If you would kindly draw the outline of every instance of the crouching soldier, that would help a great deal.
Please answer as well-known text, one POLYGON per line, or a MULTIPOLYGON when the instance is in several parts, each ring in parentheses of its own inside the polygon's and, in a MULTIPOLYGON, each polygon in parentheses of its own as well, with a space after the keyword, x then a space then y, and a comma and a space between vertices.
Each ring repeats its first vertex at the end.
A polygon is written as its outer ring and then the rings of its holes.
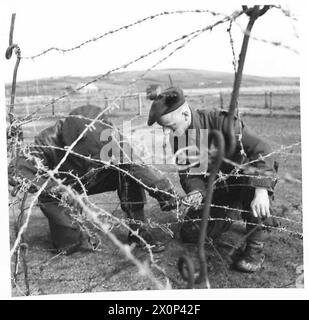
MULTIPOLYGON (((150 195, 158 200, 162 210, 169 210, 170 206, 174 206, 175 197, 171 196, 172 186, 168 180, 157 171, 144 165, 124 161, 112 166, 106 165, 101 161, 103 157, 108 158, 101 152, 107 144, 111 142, 111 137, 107 132, 114 132, 112 124, 102 115, 88 130, 74 147, 72 152, 60 166, 57 177, 61 179, 64 185, 69 185, 79 193, 86 191, 90 195, 117 190, 122 209, 129 219, 134 219, 138 223, 131 223, 130 227, 134 230, 138 230, 140 236, 153 246, 153 252, 164 251, 164 244, 154 240, 150 232, 139 225, 138 221, 144 221, 145 187, 150 195)), ((31 157, 36 156, 47 169, 52 170, 60 163, 66 152, 65 148, 73 143, 83 131, 103 110, 99 107, 88 105, 74 109, 67 118, 56 121, 55 125, 47 128, 35 137, 34 145, 30 145, 28 156, 20 156, 17 162, 12 162, 9 167, 10 184, 16 186, 23 178, 32 184, 29 192, 35 192, 45 183, 48 178, 44 172, 39 172, 35 163, 31 157)), ((72 217, 71 209, 60 201, 64 190, 51 179, 39 197, 38 203, 43 213, 48 219, 52 243, 57 250, 69 253, 76 251, 86 240, 86 236, 79 225, 72 217)), ((136 236, 129 233, 128 239, 130 243, 134 242, 141 244, 136 236)))
MULTIPOLYGON (((268 144, 250 131, 243 121, 234 117, 234 128, 237 144, 234 154, 229 157, 229 161, 223 161, 219 173, 227 174, 225 179, 217 179, 214 190, 210 217, 219 219, 209 221, 207 233, 208 237, 214 238, 229 228, 230 222, 226 218, 241 212, 243 218, 246 222, 246 247, 234 263, 237 269, 244 272, 253 272, 260 269, 264 260, 263 250, 265 233, 259 225, 265 219, 271 220, 270 215, 271 210, 270 205, 276 180, 275 176, 277 169, 277 163, 269 156, 264 158, 260 156, 269 154, 271 150, 268 144), (246 169, 252 169, 246 171, 236 170, 232 163, 243 164, 253 161, 246 169), (239 211, 227 210, 226 207, 241 209, 239 211)), ((225 138, 228 132, 227 123, 227 111, 212 109, 193 110, 188 104, 181 89, 177 87, 172 87, 161 93, 153 102, 149 113, 148 126, 156 122, 171 134, 171 144, 175 154, 179 148, 178 144, 180 140, 186 143, 180 147, 187 147, 195 143, 196 147, 200 147, 199 137, 201 129, 220 130, 225 138), (193 129, 196 138, 193 143, 189 134, 193 129)), ((199 220, 202 216, 202 205, 207 189, 207 175, 203 173, 197 174, 195 168, 187 166, 185 170, 179 170, 180 182, 187 195, 185 201, 192 204, 186 215, 180 234, 183 241, 188 242, 198 242, 200 223, 192 220, 199 220)))

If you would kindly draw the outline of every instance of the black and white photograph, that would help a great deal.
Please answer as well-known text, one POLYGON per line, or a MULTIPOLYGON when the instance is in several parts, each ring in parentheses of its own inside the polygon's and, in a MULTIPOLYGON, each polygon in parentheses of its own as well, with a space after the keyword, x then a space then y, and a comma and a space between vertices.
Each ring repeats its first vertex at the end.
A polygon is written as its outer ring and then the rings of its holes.
POLYGON ((297 2, 280 2, 261 4, 240 2, 180 1, 42 1, 28 0, 3 3, 1 11, 1 89, 3 93, 2 124, 3 149, 2 216, 7 216, 1 226, 7 258, 2 263, 9 274, 5 279, 10 287, 11 298, 81 294, 126 292, 126 299, 135 292, 141 292, 140 299, 153 293, 182 291, 185 298, 193 300, 195 294, 207 292, 208 297, 219 288, 222 294, 229 289, 277 289, 281 291, 304 289, 303 194, 301 120, 303 116, 300 79, 304 66, 301 59, 303 42, 300 23, 301 5, 297 2))

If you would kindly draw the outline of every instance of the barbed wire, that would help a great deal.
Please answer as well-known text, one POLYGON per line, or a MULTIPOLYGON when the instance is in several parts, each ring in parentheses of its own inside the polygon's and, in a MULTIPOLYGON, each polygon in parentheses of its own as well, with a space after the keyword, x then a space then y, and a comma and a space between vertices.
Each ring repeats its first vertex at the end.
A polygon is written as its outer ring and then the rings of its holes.
POLYGON ((235 75, 237 71, 237 61, 234 46, 234 41, 232 36, 232 32, 233 20, 230 20, 229 26, 227 30, 227 31, 229 35, 230 42, 230 46, 232 51, 232 61, 234 72, 235 75))
MULTIPOLYGON (((235 177, 238 178, 242 177, 247 178, 252 178, 253 174, 259 174, 253 176, 257 179, 271 178, 269 174, 262 169, 258 169, 255 167, 246 168, 247 171, 251 172, 251 174, 239 173, 239 171, 249 164, 255 163, 257 160, 252 160, 251 163, 249 162, 242 165, 232 162, 228 159, 225 160, 236 168, 231 173, 224 173, 219 170, 218 177, 215 183, 219 182, 224 181, 231 177, 235 177)), ((90 158, 81 154, 72 152, 70 153, 74 155, 82 158, 88 161, 100 162, 104 167, 100 168, 93 169, 86 173, 85 176, 79 177, 82 179, 89 177, 97 171, 101 171, 105 167, 117 165, 106 161, 90 158)), ((259 158, 258 161, 264 160, 264 159, 275 154, 280 155, 281 152, 284 152, 281 150, 287 150, 299 145, 300 145, 300 142, 297 142, 290 145, 286 146, 281 145, 279 149, 274 151, 270 154, 268 154, 263 157, 259 158)), ((282 176, 276 175, 276 180, 284 182, 293 182, 300 183, 302 181, 292 176, 288 173, 282 176)), ((68 149, 54 146, 48 146, 35 144, 31 144, 32 147, 46 149, 53 149, 61 151, 65 151, 68 149)), ((207 172, 202 172, 197 174, 207 176, 207 172)), ((170 174, 174 174, 179 175, 179 172, 167 172, 170 174)), ((130 156, 126 155, 126 159, 130 160, 130 156)), ((101 123, 106 123, 103 121, 99 120, 97 121, 101 123)), ((119 144, 120 151, 124 151, 119 144)), ((63 174, 67 173, 69 175, 72 173, 68 172, 63 172, 63 174)), ((143 185, 144 189, 148 186, 143 185)), ((115 127, 110 126, 111 129, 115 127)), ((140 165, 144 165, 141 162, 140 165)))
MULTIPOLYGON (((80 157, 89 161, 92 161, 103 164, 105 166, 111 167, 125 174, 134 180, 144 188, 151 191, 156 192, 160 191, 161 192, 173 197, 175 197, 175 195, 171 193, 164 190, 161 190, 157 188, 152 188, 146 185, 127 171, 118 167, 117 165, 104 161, 100 159, 91 159, 91 158, 72 151, 73 148, 63 148, 51 146, 44 146, 38 145, 39 147, 46 148, 51 148, 64 151, 68 157, 69 153, 70 154, 80 157)), ((259 158, 259 161, 279 152, 281 150, 285 150, 294 146, 298 144, 298 143, 290 146, 286 146, 272 152, 271 153, 259 158)), ((39 170, 43 170, 44 168, 42 165, 40 160, 36 159, 36 163, 39 170)), ((246 163, 241 165, 234 163, 232 164, 241 169, 248 164, 246 163)), ((59 163, 55 170, 51 170, 52 174, 59 173, 59 171, 57 168, 61 166, 59 163)), ((80 185, 83 185, 79 177, 74 176, 76 180, 78 180, 80 185)), ((233 210, 234 208, 220 207, 224 209, 229 209, 233 210)), ((84 188, 84 195, 88 194, 84 188)), ((235 209, 241 212, 246 212, 243 210, 235 209)), ((67 172, 68 175, 73 175, 71 172, 67 172)), ((14 253, 14 247, 18 247, 15 244, 12 250, 14 253)), ((45 182, 43 186, 46 187, 47 183, 45 182)), ((250 162, 253 163, 258 160, 254 160, 250 162)), ((46 173, 50 174, 48 170, 47 172, 45 168, 46 173)), ((227 177, 230 175, 226 174, 225 176, 227 177)), ((85 129, 89 128, 89 125, 85 129)), ((29 208, 32 208, 31 204, 29 208)), ((61 158, 64 159, 65 157, 61 158)), ((230 160, 227 161, 231 162, 230 160)))
MULTIPOLYGON (((272 228, 267 228, 280 232, 285 232, 291 235, 295 236, 300 239, 302 238, 302 234, 296 231, 293 231, 289 230, 285 227, 281 228, 271 227, 272 228)), ((157 224, 149 223, 151 224, 146 224, 150 227, 158 227, 163 231, 168 233, 171 235, 169 226, 170 227, 172 224, 173 223, 163 224, 157 224)), ((220 207, 222 209, 229 209, 233 210, 233 208, 226 207, 222 206, 217 206, 220 207)), ((281 147, 280 150, 285 150, 288 148, 286 147, 281 147)), ((232 220, 227 220, 225 221, 235 222, 239 220, 230 221, 232 220)), ((297 144, 293 144, 291 147, 295 146, 297 144)), ((240 210, 235 208, 236 210, 240 212, 240 210)), ((126 220, 125 223, 127 222, 126 220)), ((290 221, 293 222, 295 221, 290 221)), ((270 226, 265 226, 268 227, 270 226)))
MULTIPOLYGON (((233 21, 239 28, 241 32, 245 35, 250 35, 250 38, 256 41, 272 45, 276 47, 281 47, 294 53, 298 55, 300 54, 300 52, 294 48, 289 45, 286 44, 281 41, 275 41, 262 38, 254 36, 250 33, 249 33, 243 28, 241 24, 236 21, 233 21)), ((298 39, 297 32, 296 34, 296 35, 298 39)), ((270 7, 274 7, 276 6, 272 6, 270 7)))
MULTIPOLYGON (((246 221, 238 220, 226 217, 226 218, 209 217, 209 221, 223 221, 227 222, 236 223, 247 224, 255 226, 259 226, 266 229, 281 232, 285 232, 298 238, 303 240, 303 235, 301 232, 290 230, 286 227, 279 227, 261 223, 262 224, 246 221)), ((186 219, 181 219, 175 222, 161 223, 152 222, 148 220, 147 222, 138 222, 137 220, 127 219, 128 222, 133 221, 139 223, 143 226, 153 228, 159 228, 164 231, 170 234, 174 234, 169 228, 174 225, 189 223, 201 222, 202 218, 197 218, 193 219, 184 220, 186 219)), ((212 205, 212 207, 219 208, 226 210, 239 211, 248 213, 252 212, 247 210, 242 210, 235 208, 231 208, 227 206, 212 205)), ((283 218, 285 221, 296 223, 292 220, 283 218)), ((277 216, 275 218, 282 218, 277 216)), ((272 216, 273 218, 276 216, 272 216)))
MULTIPOLYGON (((158 51, 159 50, 163 50, 170 45, 176 42, 189 37, 192 36, 194 37, 191 40, 189 39, 187 43, 196 37, 199 33, 204 32, 208 30, 212 30, 213 27, 224 22, 228 21, 235 22, 237 17, 239 17, 243 12, 239 14, 235 13, 230 16, 225 16, 226 21, 220 21, 219 21, 212 26, 197 30, 185 35, 170 42, 158 48, 153 50, 142 56, 130 62, 119 67, 115 68, 100 76, 84 84, 76 89, 76 92, 84 88, 90 84, 95 82, 107 76, 111 73, 119 70, 123 68, 127 68, 130 65, 158 51), (196 34, 196 36, 193 35, 196 34)), ((50 102, 38 108, 34 113, 35 114, 44 108, 72 94, 73 93, 69 92, 54 99, 50 102)), ((180 45, 175 51, 171 53, 164 59, 164 58, 152 67, 153 68, 160 63, 164 61, 169 57, 176 51, 184 47, 184 46, 180 45)), ((280 43, 275 44, 280 46, 280 43)), ((147 73, 151 68, 145 72, 147 73)), ((30 114, 28 117, 33 115, 30 114)), ((234 58, 235 61, 235 55, 234 58)))
POLYGON ((298 21, 298 17, 292 13, 289 9, 285 8, 284 8, 280 5, 272 5, 272 7, 278 9, 287 17, 295 21, 298 21))
MULTIPOLYGON (((242 213, 246 213, 250 214, 251 212, 252 211, 232 207, 225 205, 226 206, 222 205, 211 204, 211 207, 216 208, 217 208, 229 211, 234 211, 240 214, 242 213)), ((271 217, 289 222, 296 224, 303 224, 301 223, 303 222, 292 219, 281 216, 279 216, 272 214, 271 217)), ((145 201, 121 201, 122 204, 145 204, 145 201)), ((101 204, 105 204, 108 205, 110 204, 117 205, 121 203, 118 201, 105 201, 101 204)), ((99 202, 91 202, 96 206, 97 206, 101 203, 99 202)), ((184 202, 185 206, 189 208, 193 207, 184 202)), ((61 205, 65 206, 66 204, 67 203, 61 202, 61 205)), ((227 184, 226 186, 230 186, 231 187, 236 185, 231 185, 227 184)), ((147 224, 143 222, 143 225, 147 226, 147 224)), ((55 199, 59 199, 54 195, 55 199)), ((249 186, 245 184, 244 184, 243 186, 249 186)), ((124 221, 128 221, 131 219, 128 219, 124 221)), ((28 206, 27 208, 24 209, 28 209, 28 206)), ((82 194, 85 195, 85 194, 86 193, 82 194)), ((37 207, 39 207, 38 204, 37 207)), ((151 226, 151 224, 148 225, 151 226)))
MULTIPOLYGON (((188 38, 190 39, 191 37, 193 38, 186 43, 188 43, 193 39, 200 34, 209 30, 211 30, 215 27, 232 19, 235 20, 245 12, 241 11, 235 11, 231 16, 227 16, 210 25, 203 28, 200 28, 187 34, 185 34, 154 49, 142 55, 135 59, 131 60, 131 61, 114 68, 108 71, 81 85, 75 89, 75 93, 79 91, 91 84, 96 82, 106 77, 112 73, 120 70, 121 69, 125 69, 131 65, 157 52, 161 51, 165 49, 173 44, 188 38)), ((23 119, 23 121, 27 121, 40 111, 45 108, 73 94, 72 92, 68 92, 56 98, 53 98, 50 102, 39 107, 33 112, 23 119)), ((176 51, 184 47, 182 46, 175 48, 176 51)), ((164 61, 174 53, 172 51, 166 59, 162 60, 164 61)), ((13 122, 13 125, 17 125, 19 123, 13 122)), ((154 65, 155 66, 162 62, 162 61, 154 65)))
MULTIPOLYGON (((28 227, 31 214, 41 193, 47 188, 49 182, 53 182, 82 208, 84 215, 80 216, 73 214, 72 217, 82 225, 83 229, 86 233, 91 235, 91 231, 87 227, 85 223, 90 221, 97 232, 105 234, 138 269, 141 275, 147 276, 156 287, 160 289, 165 288, 170 288, 170 286, 166 272, 155 263, 152 255, 151 246, 135 231, 128 226, 133 219, 123 219, 117 218, 111 213, 101 208, 95 203, 90 201, 87 195, 87 191, 82 181, 82 177, 78 177, 71 172, 64 172, 60 170, 61 165, 64 163, 69 155, 73 155, 80 156, 88 161, 94 161, 103 165, 103 168, 112 168, 131 178, 148 191, 161 192, 172 197, 176 197, 179 202, 178 196, 156 187, 153 188, 148 186, 128 172, 112 162, 108 162, 81 155, 73 151, 73 149, 88 130, 92 130, 96 121, 106 112, 115 106, 111 104, 86 126, 79 136, 73 141, 71 145, 65 148, 60 148, 65 154, 55 168, 51 170, 43 166, 42 161, 28 152, 23 153, 29 159, 33 161, 38 171, 36 178, 45 177, 46 181, 40 186, 31 200, 30 205, 25 210, 25 218, 19 230, 11 251, 11 256, 21 248, 22 235, 28 227), (99 219, 107 217, 112 220, 115 226, 123 226, 142 241, 149 253, 151 265, 140 262, 132 253, 132 247, 122 244, 111 231, 112 226, 105 220, 99 219), (61 174, 65 174, 74 178, 82 190, 81 195, 72 189, 72 186, 65 185, 64 181, 56 177, 61 174), (151 267, 153 267, 160 271, 165 277, 165 285, 158 281, 152 272, 151 267)), ((179 41, 183 42, 179 46, 153 65, 136 80, 141 79, 145 74, 179 50, 183 48, 190 42, 205 31, 210 30, 222 23, 230 22, 230 28, 237 18, 245 12, 236 10, 232 15, 224 17, 213 24, 194 31, 167 43, 119 67, 113 69, 93 79, 76 89, 77 91, 105 77, 111 73, 127 67, 136 62, 147 57, 156 52, 162 51, 169 46, 179 41)), ((289 146, 281 146, 280 149, 263 156, 244 164, 236 164, 228 159, 224 159, 225 162, 233 165, 236 169, 230 174, 223 174, 218 178, 226 179, 230 176, 240 176, 239 170, 245 169, 252 174, 266 173, 256 168, 247 167, 257 161, 261 161, 270 156, 283 152, 292 147, 300 144, 300 142, 289 146)), ((147 225, 149 227, 158 227, 167 234, 174 235, 170 227, 175 223, 186 222, 181 220, 183 213, 177 202, 176 217, 178 221, 161 224, 150 221, 145 222, 134 220, 135 222, 147 225)), ((49 103, 37 108, 35 112, 22 119, 15 119, 12 125, 21 125, 34 120, 33 115, 35 115, 41 110, 49 105, 58 101, 72 94, 68 93, 58 97, 49 103)), ((87 43, 98 40, 106 35, 126 29, 126 26, 113 30, 96 38, 90 39, 73 48, 65 49, 57 49, 71 51, 77 49, 87 43)), ((262 225, 265 229, 270 229, 288 233, 302 239, 302 233, 290 230, 285 227, 274 227, 266 225, 262 225)), ((240 213, 249 213, 249 211, 212 204, 211 206, 240 213)), ((66 205, 74 210, 74 208, 66 198, 60 198, 61 205, 66 205)), ((300 222, 284 217, 275 216, 278 218, 287 222, 300 224, 300 222)), ((148 17, 139 22, 138 21, 128 26, 132 26, 148 19, 152 19, 157 16, 166 14, 164 13, 148 17)), ((234 68, 236 59, 233 44, 233 40, 230 32, 230 42, 232 47, 234 60, 234 68)), ((216 220, 220 219, 230 222, 240 221, 227 218, 209 218, 216 220)), ((301 183, 301 181, 292 177, 287 177, 287 179, 294 183, 301 183)), ((21 143, 17 139, 13 139, 13 143, 21 146, 21 143)), ((180 199, 181 204, 191 207, 186 202, 180 199)), ((29 187, 29 183, 22 190, 23 193, 29 187)), ((14 200, 11 205, 12 208, 17 204, 14 200)), ((253 224, 248 223, 259 227, 262 224, 253 224)), ((43 148, 53 146, 43 146, 37 145, 43 148)), ((122 144, 118 140, 120 149, 122 144)), ((116 210, 119 206, 119 202, 117 202, 116 210)), ((39 56, 48 52, 38 54, 39 56)))
MULTIPOLYGON (((88 129, 91 125, 87 127, 86 126, 85 130, 89 130, 88 129)), ((92 122, 94 122, 98 119, 96 119, 92 122)), ((72 151, 71 149, 70 152, 69 153, 73 153, 71 151, 72 151)), ((67 149, 66 153, 67 151, 68 151, 67 149)), ((282 148, 281 147, 281 149, 282 149, 282 148)), ((285 147, 285 149, 286 149, 286 148, 285 147)), ((68 154, 68 153, 67 153, 67 154, 68 154)))
POLYGON ((213 16, 224 15, 224 14, 209 10, 203 9, 197 9, 195 10, 184 10, 166 11, 151 15, 144 18, 138 20, 134 22, 115 29, 111 30, 100 35, 96 37, 91 38, 73 47, 65 49, 57 47, 52 47, 48 48, 37 54, 30 56, 20 57, 23 59, 34 59, 42 56, 52 51, 56 51, 64 53, 70 52, 79 49, 85 45, 90 43, 95 42, 109 35, 113 35, 118 32, 123 30, 127 30, 132 27, 143 23, 149 20, 152 20, 158 17, 172 15, 190 13, 208 13, 213 16))
MULTIPOLYGON (((269 157, 294 147, 300 145, 300 142, 297 142, 287 146, 281 146, 280 148, 258 158, 248 162, 241 164, 236 163, 229 159, 224 159, 225 162, 232 165, 239 170, 246 169, 252 174, 239 174, 241 173, 233 174, 221 174, 216 182, 216 183, 222 179, 231 176, 241 177, 239 176, 252 177, 254 173, 256 178, 259 178, 256 174, 264 174, 260 178, 269 177, 264 171, 265 170, 254 167, 247 168, 248 166, 260 161, 262 161, 269 157)), ((159 191, 165 193, 170 196, 174 196, 174 195, 163 190, 160 190, 156 188, 152 188, 144 184, 138 179, 124 169, 119 168, 117 164, 107 161, 100 159, 95 159, 88 156, 83 155, 72 150, 74 148, 63 148, 61 147, 32 144, 31 146, 46 149, 53 149, 66 152, 67 153, 81 158, 88 161, 93 161, 94 163, 98 163, 106 167, 110 167, 117 170, 126 175, 138 183, 144 188, 151 191, 155 192, 159 191)), ((135 163, 143 167, 144 163, 135 163)), ((90 125, 85 128, 87 128, 92 125, 90 125)))
MULTIPOLYGON (((83 210, 88 216, 92 220, 93 224, 109 238, 120 250, 126 257, 136 265, 141 275, 146 276, 153 282, 158 289, 170 289, 168 278, 166 285, 161 284, 155 277, 147 264, 141 262, 134 256, 132 252, 132 248, 128 245, 123 244, 113 233, 109 232, 109 226, 99 220, 96 212, 92 210, 84 203, 84 199, 75 193, 73 191, 70 187, 64 186, 61 180, 55 178, 53 173, 50 170, 48 173, 50 178, 54 180, 61 188, 65 188, 67 193, 81 206, 83 210)), ((133 235, 138 236, 145 245, 149 250, 150 255, 152 255, 151 246, 143 238, 139 236, 138 231, 134 231, 125 224, 122 225, 129 228, 133 235)), ((103 210, 104 214, 108 214, 106 210, 103 210)), ((109 217, 115 217, 110 214, 108 212, 109 217)), ((153 258, 152 259, 153 264, 155 264, 153 258)))
MULTIPOLYGON (((151 221, 148 221, 147 225, 154 228, 158 228, 158 227, 165 232, 169 232, 170 230, 170 235, 173 236, 173 232, 170 229, 171 226, 176 224, 189 222, 193 222, 193 223, 202 221, 200 220, 202 219, 192 219, 185 221, 185 220, 174 222, 170 222, 165 224, 151 223, 151 221)), ((302 239, 302 235, 300 232, 288 230, 286 227, 273 227, 268 225, 251 223, 249 222, 250 225, 257 226, 264 228, 266 230, 274 230, 280 232, 284 232, 296 237, 296 238, 301 239, 302 239)), ((229 218, 211 218, 208 220, 213 221, 223 221, 233 223, 235 222, 240 223, 246 223, 242 221, 229 218)), ((146 225, 145 223, 135 220, 130 219, 126 219, 125 222, 126 223, 134 222, 138 223, 142 225, 146 225)), ((54 260, 55 256, 51 258, 54 260)))
MULTIPOLYGON (((156 286, 158 289, 162 289, 169 288, 168 283, 164 286, 156 279, 147 265, 142 263, 137 259, 136 259, 132 253, 132 247, 129 246, 119 241, 115 235, 111 233, 109 229, 109 225, 104 222, 101 222, 98 218, 98 212, 95 212, 88 207, 85 203, 85 199, 81 196, 73 191, 70 186, 65 186, 62 180, 55 178, 54 173, 50 170, 46 172, 52 180, 56 182, 58 186, 65 190, 66 193, 71 196, 72 199, 74 199, 92 221, 95 227, 109 237, 109 238, 121 251, 125 256, 137 266, 141 275, 147 276, 156 286)), ((100 207, 100 211, 105 215, 115 220, 123 226, 127 228, 131 233, 137 237, 144 243, 150 254, 151 262, 154 266, 155 264, 151 251, 151 247, 138 233, 138 231, 133 230, 126 224, 116 217, 112 215, 105 210, 100 207)), ((11 251, 12 255, 14 253, 19 244, 21 231, 27 227, 32 209, 33 206, 30 205, 27 215, 26 222, 22 225, 20 229, 19 234, 16 239, 13 247, 11 251)), ((44 168, 38 160, 37 164, 42 171, 44 168)), ((41 193, 43 190, 39 190, 36 195, 41 193)), ((88 202, 88 206, 89 204, 94 205, 88 202)), ((33 199, 31 203, 33 203, 33 199)))
MULTIPOLYGON (((99 36, 88 39, 77 45, 67 49, 56 47, 52 47, 48 48, 37 54, 29 56, 21 56, 21 59, 35 59, 44 55, 52 51, 56 51, 64 53, 70 52, 79 49, 85 45, 90 43, 95 42, 109 35, 112 35, 119 32, 123 30, 127 30, 132 27, 147 21, 152 20, 158 17, 170 15, 190 13, 208 13, 212 15, 212 16, 216 16, 220 15, 227 16, 223 13, 217 12, 211 10, 201 9, 197 9, 193 10, 184 10, 166 11, 145 17, 134 22, 115 29, 111 30, 100 35, 99 36)), ((280 10, 285 16, 295 21, 299 21, 288 9, 284 9, 281 5, 271 5, 270 7, 276 8, 280 10)), ((293 26, 295 32, 295 27, 293 24, 293 26)), ((297 35, 297 32, 294 33, 297 35)))
POLYGON ((300 54, 300 52, 292 47, 280 41, 273 41, 257 37, 251 35, 252 39, 254 40, 268 44, 270 44, 276 47, 281 47, 288 50, 293 52, 294 53, 298 55, 300 54))
POLYGON ((298 22, 298 17, 293 14, 292 13, 290 10, 286 9, 279 5, 274 5, 274 8, 276 8, 280 10, 287 18, 289 18, 290 23, 293 29, 293 31, 295 38, 299 39, 299 37, 297 29, 295 25, 295 22, 298 22))

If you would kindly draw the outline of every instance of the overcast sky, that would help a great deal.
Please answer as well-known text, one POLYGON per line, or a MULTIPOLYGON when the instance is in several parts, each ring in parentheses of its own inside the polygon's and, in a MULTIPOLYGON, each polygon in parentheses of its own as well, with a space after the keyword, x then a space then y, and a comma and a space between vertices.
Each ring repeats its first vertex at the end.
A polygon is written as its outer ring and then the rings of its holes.
MULTIPOLYGON (((151 1, 133 0, 127 1, 123 0, 101 1, 97 0, 79 1, 50 0, 38 1, 31 0, 23 1, 1 1, 1 43, 4 50, 7 46, 11 12, 16 12, 14 42, 18 43, 24 56, 31 56, 51 47, 69 48, 106 32, 150 15, 166 11, 192 9, 209 9, 228 14, 241 9, 241 2, 237 1, 221 2, 192 0, 188 1, 155 0, 151 1)), ((64 54, 57 52, 52 52, 33 60, 22 60, 18 76, 19 80, 66 75, 98 75, 132 60, 145 53, 169 41, 215 22, 222 18, 205 13, 186 13, 175 15, 159 17, 86 45, 81 49, 64 54)), ((156 68, 193 68, 220 71, 233 72, 231 47, 227 31, 228 23, 202 34, 161 64, 156 68)), ((299 76, 300 61, 299 56, 292 51, 250 39, 244 73, 265 76, 299 76)), ((252 34, 256 37, 280 42, 299 50, 299 41, 294 34, 299 28, 298 23, 286 17, 278 9, 272 9, 257 21, 253 28, 252 34)), ((126 70, 137 70, 146 69, 177 47, 175 45, 131 66, 126 70)), ((239 52, 243 34, 238 26, 234 25, 232 30, 237 57, 239 52)), ((15 58, 4 63, 5 82, 11 81, 15 58)), ((296 2, 282 5, 290 8, 297 16, 301 8, 296 2)), ((244 16, 238 21, 244 29, 248 19, 244 16)))

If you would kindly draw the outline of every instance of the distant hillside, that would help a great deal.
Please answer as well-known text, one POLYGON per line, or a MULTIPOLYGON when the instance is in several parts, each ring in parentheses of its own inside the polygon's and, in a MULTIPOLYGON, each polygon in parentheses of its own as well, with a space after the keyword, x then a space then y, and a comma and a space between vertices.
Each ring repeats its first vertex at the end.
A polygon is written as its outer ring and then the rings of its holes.
MULTIPOLYGON (((174 85, 178 85, 185 89, 200 88, 221 88, 232 87, 234 77, 233 73, 220 72, 194 69, 163 69, 161 70, 154 70, 149 72, 132 87, 132 91, 144 91, 149 84, 156 84, 160 85, 164 88, 170 86, 169 78, 170 74, 174 85)), ((82 77, 64 76, 66 77, 48 78, 19 82, 17 88, 19 95, 44 94, 54 94, 57 92, 74 88, 79 84, 92 80, 95 76, 82 77)), ((131 83, 142 75, 144 71, 115 72, 108 77, 96 82, 97 88, 107 94, 118 93, 123 90, 131 83)), ((299 86, 299 77, 264 77, 248 75, 244 75, 242 81, 242 87, 255 86, 277 86, 282 85, 299 86)), ((9 92, 10 84, 6 85, 7 92, 9 92)))
MULTIPOLYGON (((155 70, 148 73, 141 82, 144 86, 151 84, 158 84, 164 87, 169 85, 169 74, 172 77, 173 83, 187 89, 192 88, 231 87, 234 79, 234 73, 189 69, 165 69, 163 70, 155 70)), ((299 78, 285 77, 263 77, 247 75, 243 75, 242 86, 253 86, 276 85, 299 85, 299 78)), ((130 72, 115 73, 109 78, 112 83, 127 85, 131 80, 139 77, 143 73, 140 71, 132 71, 130 72)))

